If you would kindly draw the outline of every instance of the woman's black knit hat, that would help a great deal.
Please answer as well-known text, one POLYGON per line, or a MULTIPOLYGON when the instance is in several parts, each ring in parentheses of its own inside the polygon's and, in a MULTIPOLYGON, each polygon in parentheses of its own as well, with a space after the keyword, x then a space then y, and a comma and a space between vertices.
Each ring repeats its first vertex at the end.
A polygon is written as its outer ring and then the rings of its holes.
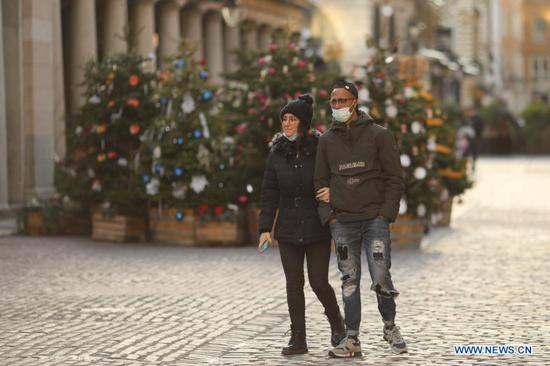
POLYGON ((311 127, 312 118, 313 114, 313 99, 310 94, 300 95, 297 99, 290 101, 287 105, 283 107, 280 113, 281 121, 285 113, 290 113, 297 117, 300 121, 299 130, 303 133, 307 132, 311 127))

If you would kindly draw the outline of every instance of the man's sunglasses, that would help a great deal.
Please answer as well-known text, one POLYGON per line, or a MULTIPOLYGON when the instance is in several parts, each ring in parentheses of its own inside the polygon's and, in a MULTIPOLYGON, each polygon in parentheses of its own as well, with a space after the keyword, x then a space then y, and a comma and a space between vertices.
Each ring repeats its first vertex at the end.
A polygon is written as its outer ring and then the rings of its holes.
POLYGON ((355 98, 336 98, 334 99, 330 99, 329 103, 333 106, 338 105, 346 104, 348 100, 355 100, 355 98))

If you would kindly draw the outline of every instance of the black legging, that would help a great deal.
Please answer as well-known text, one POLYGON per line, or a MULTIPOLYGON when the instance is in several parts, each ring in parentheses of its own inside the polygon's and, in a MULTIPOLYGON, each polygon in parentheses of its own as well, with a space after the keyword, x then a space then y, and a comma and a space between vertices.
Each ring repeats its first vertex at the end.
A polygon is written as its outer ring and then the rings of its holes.
POLYGON ((331 251, 330 246, 330 242, 324 241, 305 245, 297 245, 279 242, 279 250, 286 279, 287 297, 287 301, 292 325, 298 330, 305 330, 305 306, 304 289, 304 256, 306 256, 309 282, 312 289, 325 309, 325 313, 330 317, 334 317, 340 312, 334 291, 328 280, 328 270, 331 251))

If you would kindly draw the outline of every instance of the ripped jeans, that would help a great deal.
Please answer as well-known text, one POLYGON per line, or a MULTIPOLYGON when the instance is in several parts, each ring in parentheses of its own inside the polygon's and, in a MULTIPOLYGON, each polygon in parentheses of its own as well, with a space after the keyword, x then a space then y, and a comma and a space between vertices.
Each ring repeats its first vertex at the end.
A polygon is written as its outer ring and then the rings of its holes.
POLYGON ((332 236, 335 240, 338 266, 342 276, 342 293, 344 306, 347 335, 358 335, 361 318, 361 303, 360 290, 361 268, 361 247, 365 249, 370 276, 372 281, 371 290, 376 292, 378 307, 384 321, 394 321, 396 312, 396 306, 394 298, 399 295, 393 284, 390 273, 391 261, 391 247, 389 227, 389 223, 381 217, 359 222, 343 223, 337 222, 330 225, 332 236))

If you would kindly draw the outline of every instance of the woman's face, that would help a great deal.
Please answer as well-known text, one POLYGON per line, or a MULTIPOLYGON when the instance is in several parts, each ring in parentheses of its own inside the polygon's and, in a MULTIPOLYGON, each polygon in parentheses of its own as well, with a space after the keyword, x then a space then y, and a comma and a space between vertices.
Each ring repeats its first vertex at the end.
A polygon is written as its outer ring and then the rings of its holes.
POLYGON ((282 118, 282 130, 285 135, 289 137, 291 137, 298 133, 299 123, 300 125, 300 120, 294 115, 290 113, 285 113, 282 118))

